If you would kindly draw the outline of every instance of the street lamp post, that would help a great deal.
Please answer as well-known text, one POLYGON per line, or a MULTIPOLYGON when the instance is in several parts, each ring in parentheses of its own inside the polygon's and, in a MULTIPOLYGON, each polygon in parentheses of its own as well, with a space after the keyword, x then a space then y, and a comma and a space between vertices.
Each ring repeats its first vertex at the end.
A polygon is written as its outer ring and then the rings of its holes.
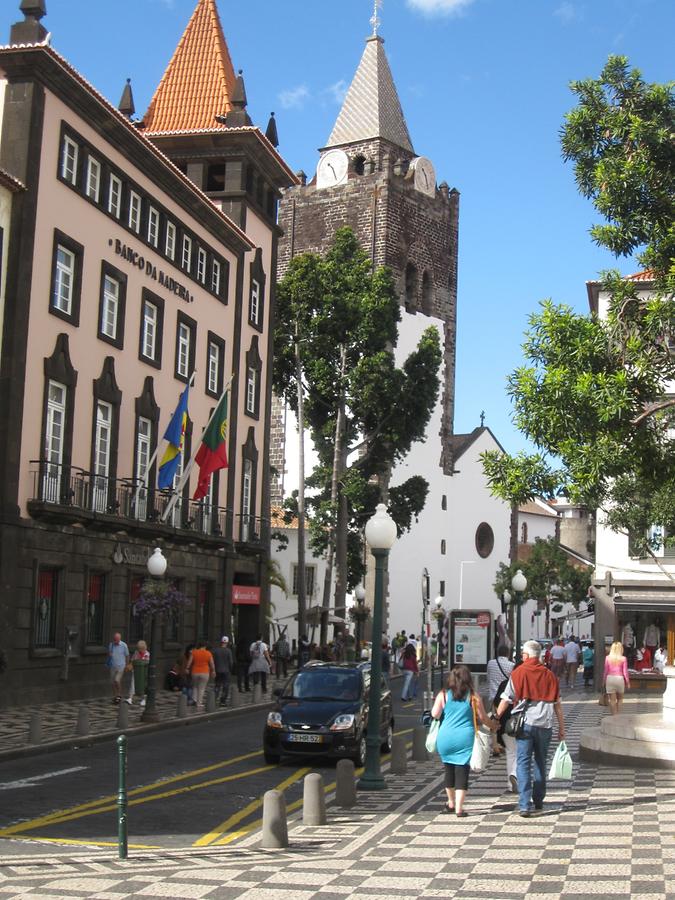
MULTIPOLYGON (((160 721, 156 706, 156 671, 157 655, 159 644, 159 616, 155 611, 151 618, 151 634, 150 643, 151 649, 148 673, 147 693, 146 706, 141 718, 145 723, 152 723, 160 721)), ((160 548, 156 548, 147 561, 147 568, 150 576, 157 579, 162 578, 167 568, 167 561, 160 548)))
POLYGON ((360 790, 383 790, 386 785, 380 769, 380 753, 381 737, 380 733, 381 703, 382 641, 384 579, 385 562, 397 536, 397 526, 388 514, 385 504, 378 504, 375 514, 368 520, 365 529, 365 536, 376 563, 373 615, 373 635, 370 674, 369 699, 369 707, 366 742, 366 765, 358 784, 360 790))
POLYGON ((362 636, 361 632, 362 626, 364 604, 366 593, 364 586, 360 584, 355 587, 354 592, 355 598, 357 602, 357 610, 355 630, 356 660, 360 660, 360 653, 362 636))
POLYGON ((528 584, 527 579, 520 568, 511 580, 511 584, 515 597, 517 619, 516 634, 516 658, 520 659, 522 637, 521 630, 521 617, 523 596, 528 584))

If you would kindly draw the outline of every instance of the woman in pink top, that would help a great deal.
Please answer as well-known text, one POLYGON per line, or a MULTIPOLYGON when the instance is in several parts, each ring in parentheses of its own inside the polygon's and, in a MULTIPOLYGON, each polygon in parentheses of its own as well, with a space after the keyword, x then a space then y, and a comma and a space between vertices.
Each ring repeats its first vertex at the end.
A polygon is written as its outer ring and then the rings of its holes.
POLYGON ((605 660, 603 681, 605 691, 608 695, 611 715, 615 715, 620 712, 625 688, 630 686, 626 659, 623 653, 622 643, 617 641, 612 644, 608 655, 605 660))

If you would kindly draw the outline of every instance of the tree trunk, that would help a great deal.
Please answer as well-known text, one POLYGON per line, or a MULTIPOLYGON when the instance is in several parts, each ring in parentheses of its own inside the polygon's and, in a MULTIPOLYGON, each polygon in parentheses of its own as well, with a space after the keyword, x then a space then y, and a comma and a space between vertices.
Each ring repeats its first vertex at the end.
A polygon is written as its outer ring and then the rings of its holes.
POLYGON ((299 471, 298 494, 297 573, 298 621, 298 636, 306 634, 306 573, 305 550, 305 484, 304 461, 304 401, 302 383, 302 369, 297 322, 295 349, 298 416, 298 465, 299 471))
MULTIPOLYGON (((331 499, 332 519, 329 540, 329 547, 323 594, 320 636, 320 646, 325 646, 327 639, 328 620, 330 605, 330 588, 333 565, 336 554, 339 519, 339 483, 343 461, 344 425, 345 414, 344 403, 344 378, 346 366, 346 348, 343 344, 341 348, 340 377, 340 389, 335 431, 335 436, 331 485, 331 499)), ((336 584, 336 599, 337 597, 337 582, 336 584)))

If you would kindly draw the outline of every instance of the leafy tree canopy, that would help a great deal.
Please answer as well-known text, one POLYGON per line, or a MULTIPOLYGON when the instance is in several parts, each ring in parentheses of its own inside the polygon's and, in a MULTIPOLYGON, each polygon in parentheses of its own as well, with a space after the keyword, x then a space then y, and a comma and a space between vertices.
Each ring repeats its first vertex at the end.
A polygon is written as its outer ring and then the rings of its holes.
POLYGON ((639 263, 650 271, 655 287, 649 300, 638 295, 639 284, 614 272, 604 273, 602 286, 608 297, 606 308, 583 315, 547 299, 530 318, 523 351, 528 362, 509 376, 507 391, 514 403, 514 423, 536 447, 536 453, 511 455, 492 452, 483 455, 484 469, 494 493, 515 504, 539 495, 567 494, 573 501, 605 509, 609 527, 634 533, 637 553, 654 547, 646 531, 656 521, 675 534, 675 442, 671 425, 673 414, 675 309, 675 94, 673 84, 647 85, 638 70, 630 70, 626 58, 611 56, 599 78, 571 83, 579 103, 566 117, 561 139, 564 158, 574 164, 577 184, 582 195, 590 199, 605 221, 590 228, 593 240, 620 257, 636 253, 639 263))

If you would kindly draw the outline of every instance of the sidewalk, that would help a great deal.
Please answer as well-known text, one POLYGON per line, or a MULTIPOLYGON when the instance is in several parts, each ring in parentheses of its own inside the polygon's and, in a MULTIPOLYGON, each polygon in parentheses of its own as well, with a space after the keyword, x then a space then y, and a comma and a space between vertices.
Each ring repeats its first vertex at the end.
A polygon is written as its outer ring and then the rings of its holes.
MULTIPOLYGON (((616 897, 664 900, 675 895, 675 771, 604 768, 576 761, 580 731, 607 713, 597 705, 597 694, 578 691, 564 693, 568 743, 576 760, 573 781, 551 783, 543 816, 526 820, 513 815, 515 797, 506 791, 504 761, 496 758, 484 774, 472 780, 465 820, 441 814, 443 800, 442 779, 439 762, 410 763, 406 776, 388 776, 385 792, 359 793, 357 808, 345 811, 329 804, 326 827, 303 827, 298 813, 289 822, 290 847, 283 851, 261 851, 259 831, 230 846, 171 852, 137 852, 125 863, 111 858, 110 850, 57 851, 37 843, 31 853, 0 858, 0 896, 9 898, 52 897, 121 900, 132 897, 211 898, 215 900, 355 900, 359 898, 459 898, 552 900, 560 898, 616 897)), ((627 703, 644 708, 644 699, 627 703)))

